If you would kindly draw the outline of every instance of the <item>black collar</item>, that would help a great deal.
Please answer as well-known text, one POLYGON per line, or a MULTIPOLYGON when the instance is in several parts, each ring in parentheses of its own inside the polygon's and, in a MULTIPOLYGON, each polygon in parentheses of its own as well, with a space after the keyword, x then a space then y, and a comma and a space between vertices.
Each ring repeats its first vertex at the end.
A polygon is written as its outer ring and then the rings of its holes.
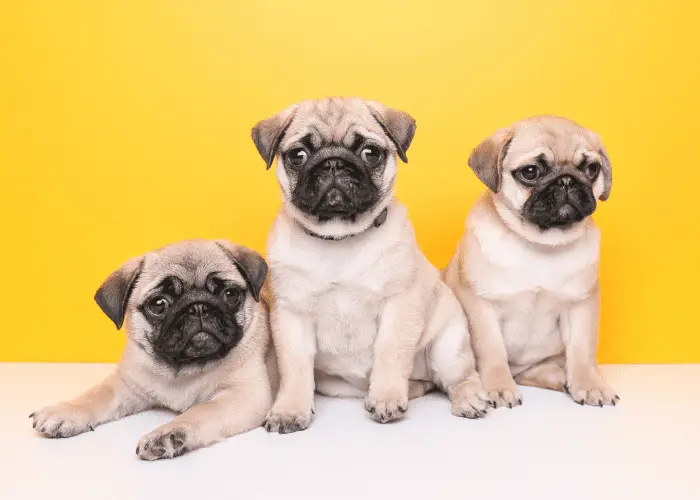
MULTIPOLYGON (((327 240, 338 241, 355 236, 363 233, 358 233, 350 234, 343 236, 330 236, 320 235, 316 233, 301 225, 301 226, 305 233, 309 235, 320 239, 327 240)), ((385 208, 375 219, 372 226, 368 229, 375 227, 377 228, 384 224, 387 218, 388 212, 388 208, 385 208)))

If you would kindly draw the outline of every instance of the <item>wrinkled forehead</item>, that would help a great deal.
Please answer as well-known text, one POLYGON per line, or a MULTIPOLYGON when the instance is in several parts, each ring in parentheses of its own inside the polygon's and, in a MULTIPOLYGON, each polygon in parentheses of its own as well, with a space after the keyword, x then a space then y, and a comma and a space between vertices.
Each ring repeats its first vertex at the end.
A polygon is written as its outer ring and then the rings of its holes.
POLYGON ((371 139, 381 146, 389 147, 389 142, 383 130, 364 102, 359 99, 326 99, 317 101, 306 101, 299 104, 296 110, 295 116, 285 135, 282 145, 282 149, 287 149, 293 144, 308 137, 314 147, 320 147, 324 145, 343 145, 349 148, 358 138, 371 139))
POLYGON ((594 135, 588 130, 570 122, 541 122, 529 123, 525 122, 517 127, 507 153, 504 164, 511 168, 515 168, 538 159, 542 159, 552 165, 570 164, 577 165, 584 161, 601 161, 600 150, 594 135))
POLYGON ((245 287, 245 281, 233 262, 219 249, 215 246, 186 245, 179 247, 167 248, 159 252, 150 253, 146 255, 136 294, 141 298, 161 285, 164 280, 170 277, 176 277, 187 287, 203 288, 210 277, 214 276, 222 280, 233 281, 245 287))

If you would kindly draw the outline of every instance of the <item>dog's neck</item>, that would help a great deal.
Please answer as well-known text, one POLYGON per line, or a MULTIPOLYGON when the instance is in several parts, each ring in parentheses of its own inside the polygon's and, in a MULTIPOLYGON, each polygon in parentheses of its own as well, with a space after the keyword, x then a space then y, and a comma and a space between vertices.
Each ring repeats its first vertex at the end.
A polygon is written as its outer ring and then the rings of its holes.
POLYGON ((321 239, 326 240, 334 241, 338 241, 353 237, 363 233, 374 228, 377 228, 383 225, 387 218, 388 212, 388 207, 384 208, 374 220, 373 224, 367 229, 363 231, 340 236, 331 236, 321 235, 312 231, 302 224, 300 225, 305 233, 310 236, 321 239))

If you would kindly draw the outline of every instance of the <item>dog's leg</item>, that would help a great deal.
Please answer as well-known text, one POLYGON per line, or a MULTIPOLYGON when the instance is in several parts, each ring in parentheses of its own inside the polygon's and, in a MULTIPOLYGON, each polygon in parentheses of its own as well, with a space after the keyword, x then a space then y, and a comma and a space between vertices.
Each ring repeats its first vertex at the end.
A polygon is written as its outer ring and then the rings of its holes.
POLYGON ((494 408, 506 406, 510 408, 522 404, 521 397, 510 371, 507 350, 502 337, 498 316, 496 311, 490 302, 479 297, 468 287, 463 284, 453 289, 467 314, 473 350, 477 363, 477 367, 484 389, 488 394, 494 408))
POLYGON ((312 322, 293 312, 275 305, 271 312, 271 326, 280 379, 279 389, 274 404, 266 416, 264 426, 270 432, 289 433, 306 429, 310 424, 313 408, 314 388, 314 365, 316 346, 314 327, 312 322))
POLYGON ((416 347, 425 325, 424 314, 420 305, 421 300, 411 295, 403 295, 387 302, 382 313, 377 337, 374 347, 374 355, 368 395, 365 401, 366 409, 376 421, 383 423, 401 418, 407 409, 409 396, 409 378, 413 369, 416 347))
POLYGON ((571 305, 569 309, 560 316, 559 323, 566 353, 566 366, 568 391, 574 401, 582 405, 586 404, 599 406, 608 405, 615 405, 619 399, 614 390, 607 385, 600 374, 595 360, 598 338, 599 300, 601 299, 598 287, 588 298, 571 305))
POLYGON ((315 371, 315 382, 316 392, 319 394, 330 397, 353 398, 361 398, 365 396, 367 392, 353 385, 339 377, 331 376, 319 371, 315 371))
POLYGON ((452 413, 457 416, 472 418, 480 418, 486 414, 490 401, 482 386, 480 378, 476 370, 475 361, 470 342, 467 319, 458 301, 445 284, 434 309, 427 333, 433 340, 426 351, 427 366, 436 384, 447 393, 452 403, 452 413))
POLYGON ((245 374, 238 373, 231 389, 219 393, 211 400, 193 406, 171 421, 142 437, 137 446, 136 452, 139 457, 145 460, 153 460, 177 457, 186 452, 205 447, 235 435, 260 427, 272 402, 272 396, 266 371, 261 366, 245 374))
POLYGON ((565 392, 566 378, 565 360, 563 355, 548 359, 523 371, 514 377, 516 383, 523 386, 528 386, 554 390, 565 392))
POLYGON ((148 401, 131 390, 125 383, 117 371, 100 383, 73 400, 47 407, 34 412, 30 416, 33 420, 33 427, 39 432, 49 437, 60 438, 75 436, 89 430, 92 431, 97 426, 147 409, 150 405, 148 401))
POLYGON ((435 384, 429 381, 415 380, 409 380, 409 390, 408 399, 410 400, 418 398, 423 396, 431 391, 435 388, 435 384))

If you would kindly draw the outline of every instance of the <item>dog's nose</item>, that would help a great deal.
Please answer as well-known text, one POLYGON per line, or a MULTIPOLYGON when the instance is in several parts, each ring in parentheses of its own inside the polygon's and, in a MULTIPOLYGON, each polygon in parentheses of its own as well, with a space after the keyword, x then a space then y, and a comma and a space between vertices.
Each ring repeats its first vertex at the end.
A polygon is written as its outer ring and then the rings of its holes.
POLYGON ((206 316, 210 309, 208 305, 203 303, 197 303, 192 305, 188 309, 188 314, 195 316, 202 317, 206 316))
POLYGON ((561 185, 565 187, 569 187, 572 181, 573 180, 571 176, 565 175, 563 176, 562 176, 557 180, 557 184, 561 185))
POLYGON ((345 163, 341 158, 328 158, 324 163, 324 168, 331 170, 341 169, 344 167, 345 163))

